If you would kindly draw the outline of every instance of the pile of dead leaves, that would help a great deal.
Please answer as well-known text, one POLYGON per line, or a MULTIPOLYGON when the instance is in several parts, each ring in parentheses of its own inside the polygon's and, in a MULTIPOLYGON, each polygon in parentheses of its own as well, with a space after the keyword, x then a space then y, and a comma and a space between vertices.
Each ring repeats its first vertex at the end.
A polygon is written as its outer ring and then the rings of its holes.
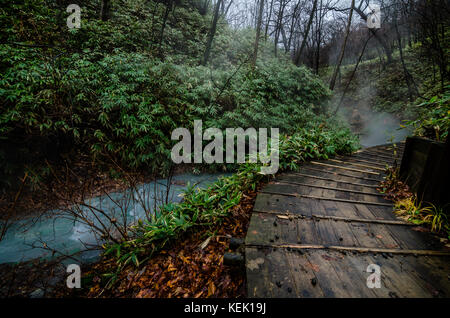
POLYGON ((408 185, 401 181, 398 176, 398 168, 389 168, 387 172, 387 176, 384 181, 381 182, 381 186, 377 190, 384 194, 386 199, 395 202, 412 197, 413 195, 408 185))
POLYGON ((245 296, 245 271, 241 268, 231 267, 224 265, 223 260, 224 254, 229 251, 229 241, 230 237, 245 238, 251 213, 256 196, 256 190, 244 194, 239 205, 234 208, 232 213, 220 224, 211 228, 206 228, 186 235, 175 242, 169 247, 152 258, 139 268, 130 266, 123 270, 117 283, 110 289, 105 289, 102 285, 101 275, 113 264, 97 264, 86 274, 92 277, 93 285, 88 292, 87 297, 128 297, 147 298, 162 297, 166 298, 175 297, 187 297, 191 298, 200 297, 233 298, 245 296))
POLYGON ((49 261, 36 259, 29 261, 16 264, 9 263, 0 264, 0 298, 19 297, 54 297, 67 289, 65 282, 66 274, 66 267, 62 262, 63 256, 49 261))

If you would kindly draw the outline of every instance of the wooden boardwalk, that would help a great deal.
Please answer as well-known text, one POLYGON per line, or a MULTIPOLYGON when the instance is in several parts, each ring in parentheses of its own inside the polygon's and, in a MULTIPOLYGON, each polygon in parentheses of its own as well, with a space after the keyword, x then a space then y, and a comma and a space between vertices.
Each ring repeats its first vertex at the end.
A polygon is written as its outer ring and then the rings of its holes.
POLYGON ((340 157, 324 161, 316 161, 303 165, 300 171, 280 174, 275 181, 266 186, 258 193, 245 242, 248 297, 450 297, 450 254, 436 237, 396 218, 393 212, 392 203, 385 200, 376 189, 384 175, 385 168, 396 160, 400 163, 403 144, 398 145, 398 158, 394 158, 392 145, 384 145, 365 149, 347 157, 340 157), (367 279, 371 274, 367 268, 370 264, 378 265, 381 272, 381 288, 367 288, 367 279))

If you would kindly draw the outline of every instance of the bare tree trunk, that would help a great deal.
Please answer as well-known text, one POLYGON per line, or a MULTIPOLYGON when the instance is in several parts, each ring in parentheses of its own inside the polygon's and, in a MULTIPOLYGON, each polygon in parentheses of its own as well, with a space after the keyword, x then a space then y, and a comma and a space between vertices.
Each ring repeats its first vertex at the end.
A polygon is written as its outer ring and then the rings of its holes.
POLYGON ((289 33, 288 47, 289 51, 291 49, 291 45, 294 32, 294 28, 296 20, 296 17, 298 9, 300 2, 297 2, 297 3, 294 8, 292 16, 290 28, 289 33))
POLYGON ((320 47, 322 39, 322 27, 323 13, 322 15, 323 5, 322 0, 320 0, 319 13, 318 17, 316 14, 317 26, 316 34, 317 40, 317 48, 315 54, 316 61, 315 68, 315 72, 318 76, 319 72, 320 60, 320 47))
POLYGON ((207 14, 210 1, 211 0, 204 0, 201 7, 199 11, 202 16, 203 16, 207 14))
POLYGON ((315 74, 319 75, 320 58, 320 47, 321 35, 319 32, 319 37, 318 41, 317 46, 315 57, 315 74))
POLYGON ((252 67, 254 68, 256 64, 257 57, 259 44, 259 40, 261 31, 262 18, 264 7, 264 0, 259 0, 260 2, 258 18, 257 22, 256 35, 254 46, 254 49, 252 63, 252 67))
POLYGON ((344 98, 352 80, 353 80, 354 76, 356 73, 358 67, 362 59, 366 48, 368 43, 371 38, 373 34, 371 34, 365 42, 360 55, 354 68, 347 83, 344 89, 338 105, 337 106, 333 114, 336 115, 339 109, 343 102, 344 98))
MULTIPOLYGON (((382 46, 387 58, 387 63, 391 63, 392 61, 392 51, 388 43, 378 34, 377 35, 377 31, 370 27, 370 31, 374 36, 380 44, 382 46)), ((367 21, 367 15, 359 8, 355 7, 353 2, 352 8, 359 14, 359 15, 363 20, 367 21)))
POLYGON ((102 0, 101 5, 100 15, 100 19, 103 21, 105 21, 109 20, 110 16, 110 0, 102 0))
MULTIPOLYGON (((230 0, 230 1, 223 14, 223 15, 225 18, 228 14, 230 8, 233 3, 233 0, 230 0)), ((224 7, 224 4, 223 5, 224 7)))
POLYGON ((303 51, 306 44, 307 39, 309 32, 314 16, 315 11, 317 7, 317 4, 318 0, 314 0, 313 6, 309 19, 306 30, 305 29, 304 37, 302 41, 302 43, 298 52, 295 59, 295 64, 298 65, 299 65, 301 56, 303 51))
POLYGON ((275 56, 277 56, 278 46, 280 33, 284 31, 283 29, 282 31, 283 25, 283 18, 284 12, 286 5, 287 4, 282 1, 284 0, 281 0, 280 3, 280 8, 278 12, 278 16, 277 20, 275 36, 275 56))
POLYGON ((288 40, 286 34, 286 33, 283 26, 281 26, 281 31, 282 39, 285 50, 285 52, 288 52, 289 48, 288 44, 288 40))
POLYGON ((353 9, 355 4, 355 0, 352 0, 352 6, 351 6, 347 25, 346 30, 346 32, 343 44, 341 48, 340 54, 332 77, 330 83, 330 87, 329 85, 330 90, 333 90, 335 86, 337 74, 338 74, 342 61, 344 56, 346 45, 350 31, 351 24, 353 12, 353 9))
POLYGON ((267 41, 268 35, 268 30, 271 17, 273 9, 273 4, 274 0, 271 0, 270 9, 267 21, 265 28, 265 41, 267 41))
POLYGON ((172 10, 173 0, 170 0, 166 5, 165 13, 164 14, 163 21, 160 33, 159 46, 159 55, 162 56, 162 45, 164 37, 164 33, 168 18, 170 11, 172 10))
POLYGON ((408 87, 409 98, 412 103, 415 99, 414 96, 418 96, 418 90, 414 80, 412 76, 408 70, 405 64, 403 55, 403 51, 400 32, 398 27, 397 14, 394 18, 395 22, 394 23, 399 48, 400 58, 404 72, 405 80, 408 87))
POLYGON ((222 4, 222 0, 218 0, 216 4, 213 20, 210 30, 208 34, 208 37, 206 46, 202 63, 202 65, 206 65, 208 61, 212 45, 213 40, 216 32, 218 19, 219 17, 219 10, 222 4))

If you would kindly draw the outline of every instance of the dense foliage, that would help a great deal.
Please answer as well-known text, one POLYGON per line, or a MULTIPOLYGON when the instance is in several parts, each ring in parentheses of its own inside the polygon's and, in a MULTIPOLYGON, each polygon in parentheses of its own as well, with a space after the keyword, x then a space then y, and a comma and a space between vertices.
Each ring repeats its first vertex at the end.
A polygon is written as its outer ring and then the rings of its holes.
POLYGON ((417 119, 407 122, 408 125, 413 127, 415 135, 427 137, 439 141, 445 141, 448 137, 450 126, 450 84, 443 94, 439 94, 432 97, 428 100, 416 106, 417 108, 418 115, 417 119))
POLYGON ((247 62, 252 46, 253 31, 232 31, 224 24, 218 28, 210 66, 199 66, 210 18, 190 2, 180 2, 169 17, 162 33, 165 4, 151 1, 126 1, 112 8, 112 17, 106 21, 99 20, 95 11, 99 2, 93 2, 83 8, 82 29, 68 30, 65 25, 65 6, 58 6, 50 1, 24 0, 9 3, 1 8, 0 23, 5 31, 1 36, 0 55, 0 99, 2 106, 0 113, 0 170, 2 187, 14 185, 25 172, 37 178, 45 177, 49 172, 49 166, 74 161, 83 156, 99 166, 107 166, 112 160, 126 167, 161 173, 168 170, 171 146, 170 133, 176 127, 191 127, 194 118, 203 119, 207 126, 224 127, 280 127, 285 134, 304 124, 323 111, 323 103, 330 94, 323 83, 305 68, 293 66, 283 55, 275 59, 262 44, 261 57, 256 68, 250 68, 247 62))

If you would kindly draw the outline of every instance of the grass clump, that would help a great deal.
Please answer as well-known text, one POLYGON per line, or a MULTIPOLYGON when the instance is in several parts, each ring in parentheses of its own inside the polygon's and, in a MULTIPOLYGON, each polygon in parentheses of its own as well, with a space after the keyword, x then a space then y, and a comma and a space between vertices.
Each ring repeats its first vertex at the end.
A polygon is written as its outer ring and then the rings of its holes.
POLYGON ((419 201, 416 196, 411 196, 411 197, 403 199, 395 203, 395 213, 410 222, 420 225, 424 224, 430 226, 432 232, 439 233, 443 233, 447 235, 448 239, 450 239, 450 225, 448 217, 444 211, 443 207, 439 207, 432 204, 425 204, 419 201))

